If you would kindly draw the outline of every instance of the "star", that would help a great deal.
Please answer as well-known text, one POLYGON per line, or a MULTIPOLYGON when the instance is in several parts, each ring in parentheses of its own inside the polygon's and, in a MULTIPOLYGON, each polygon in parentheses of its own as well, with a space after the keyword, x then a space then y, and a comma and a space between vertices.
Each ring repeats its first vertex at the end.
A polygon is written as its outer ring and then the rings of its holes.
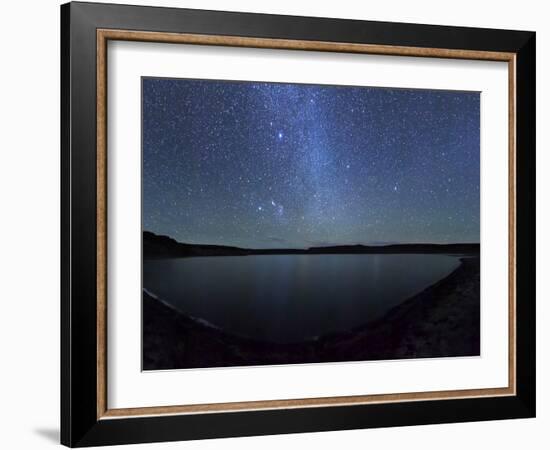
POLYGON ((142 81, 142 228, 187 243, 232 245, 250 248, 292 247, 305 248, 318 241, 328 245, 382 242, 479 242, 480 96, 478 92, 260 82, 157 78, 151 77, 142 81), (268 237, 284 236, 284 244, 268 237))

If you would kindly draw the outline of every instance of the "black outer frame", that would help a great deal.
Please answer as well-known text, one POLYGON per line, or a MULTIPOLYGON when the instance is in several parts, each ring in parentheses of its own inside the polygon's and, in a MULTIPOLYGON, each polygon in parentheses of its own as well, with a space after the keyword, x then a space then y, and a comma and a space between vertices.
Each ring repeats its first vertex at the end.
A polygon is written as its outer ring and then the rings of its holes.
POLYGON ((61 443, 71 447, 319 431, 535 417, 535 50, 535 33, 531 32, 257 14, 72 2, 61 6, 61 443), (516 131, 517 253, 516 305, 517 396, 457 399, 239 412, 97 419, 96 242, 96 32, 98 28, 256 37, 488 51, 516 53, 516 131))

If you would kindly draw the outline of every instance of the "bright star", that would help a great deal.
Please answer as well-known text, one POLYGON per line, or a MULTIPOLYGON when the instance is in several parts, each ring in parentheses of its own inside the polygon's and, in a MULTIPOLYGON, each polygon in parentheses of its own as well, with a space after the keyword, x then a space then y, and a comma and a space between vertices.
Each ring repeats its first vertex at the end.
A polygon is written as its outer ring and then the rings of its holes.
POLYGON ((283 133, 281 132, 278 133, 278 138, 281 139, 283 138, 283 133))

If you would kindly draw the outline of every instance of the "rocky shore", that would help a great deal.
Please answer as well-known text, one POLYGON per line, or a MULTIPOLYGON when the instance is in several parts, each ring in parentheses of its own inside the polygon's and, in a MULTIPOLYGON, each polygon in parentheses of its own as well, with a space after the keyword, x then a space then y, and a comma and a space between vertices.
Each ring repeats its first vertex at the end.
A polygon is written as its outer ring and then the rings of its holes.
POLYGON ((201 320, 185 316, 144 291, 143 296, 143 370, 155 370, 253 365, 264 365, 414 358, 470 356, 480 355, 480 275, 479 256, 462 257, 460 266, 446 277, 387 312, 383 317, 348 332, 329 335, 313 340, 291 344, 280 344, 260 341, 231 335, 201 320))

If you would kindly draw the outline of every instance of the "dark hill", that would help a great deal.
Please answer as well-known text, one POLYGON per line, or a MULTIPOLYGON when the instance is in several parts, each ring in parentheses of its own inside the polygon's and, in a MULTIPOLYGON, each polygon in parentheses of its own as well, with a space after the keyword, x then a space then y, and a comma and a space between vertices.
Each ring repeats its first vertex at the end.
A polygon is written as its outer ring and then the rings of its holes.
POLYGON ((376 246, 350 245, 319 247, 313 247, 306 249, 245 249, 237 247, 214 245, 192 244, 180 243, 170 237, 156 234, 148 231, 143 231, 143 254, 145 258, 159 258, 205 256, 230 256, 253 255, 284 254, 395 254, 412 253, 435 254, 480 254, 480 245, 476 243, 450 244, 399 244, 376 246))

